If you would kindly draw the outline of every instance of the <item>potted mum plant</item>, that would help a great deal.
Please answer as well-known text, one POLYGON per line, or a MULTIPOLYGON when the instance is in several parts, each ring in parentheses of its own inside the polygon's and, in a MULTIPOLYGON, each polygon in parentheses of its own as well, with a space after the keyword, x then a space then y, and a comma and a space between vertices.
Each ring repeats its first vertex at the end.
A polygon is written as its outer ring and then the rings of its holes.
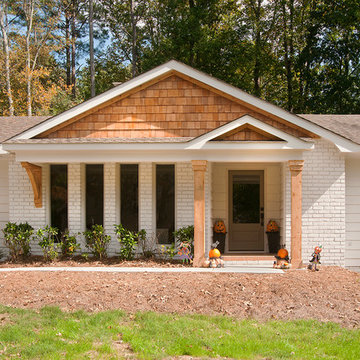
POLYGON ((279 227, 275 220, 269 220, 268 224, 267 225, 266 232, 268 239, 269 252, 272 253, 277 253, 280 248, 280 234, 279 227))

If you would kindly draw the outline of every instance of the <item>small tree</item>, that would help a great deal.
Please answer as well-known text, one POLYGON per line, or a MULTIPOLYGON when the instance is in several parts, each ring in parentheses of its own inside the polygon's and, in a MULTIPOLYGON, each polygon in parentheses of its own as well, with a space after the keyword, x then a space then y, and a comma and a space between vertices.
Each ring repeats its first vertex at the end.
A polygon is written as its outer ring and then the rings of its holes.
POLYGON ((107 257, 107 249, 109 244, 111 240, 110 236, 105 234, 105 231, 102 225, 93 225, 90 230, 86 230, 83 234, 85 236, 86 246, 92 253, 96 257, 100 258, 107 257))
POLYGON ((58 254, 57 249, 55 242, 57 238, 56 238, 58 234, 58 230, 56 227, 52 227, 47 225, 43 228, 38 229, 37 234, 36 232, 37 237, 41 240, 38 243, 42 249, 45 261, 52 261, 57 258, 58 254))
POLYGON ((5 244, 9 249, 9 254, 12 261, 16 261, 21 257, 25 257, 30 255, 31 251, 30 243, 32 234, 34 230, 32 226, 27 223, 20 223, 18 226, 16 223, 8 222, 3 230, 5 240, 5 244))
POLYGON ((146 231, 142 230, 137 233, 126 229, 121 225, 115 225, 115 232, 117 236, 118 240, 120 244, 120 258, 127 260, 132 260, 134 257, 136 247, 140 238, 143 243, 146 237, 146 231))
POLYGON ((76 235, 70 235, 68 231, 66 231, 66 232, 62 234, 61 240, 59 246, 60 244, 60 247, 61 253, 63 257, 69 257, 73 255, 76 251, 76 250, 80 249, 80 245, 77 241, 76 239, 76 235))

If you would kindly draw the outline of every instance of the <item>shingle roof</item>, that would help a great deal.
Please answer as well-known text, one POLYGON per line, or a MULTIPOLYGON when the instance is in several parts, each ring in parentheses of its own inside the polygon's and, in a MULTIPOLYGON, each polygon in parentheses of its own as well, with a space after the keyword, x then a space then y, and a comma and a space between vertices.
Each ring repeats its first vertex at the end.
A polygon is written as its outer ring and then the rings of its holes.
POLYGON ((49 116, 30 116, 32 117, 24 116, 0 116, 0 144, 6 140, 11 138, 16 135, 38 124, 49 118, 49 116))
POLYGON ((306 114, 299 114, 299 116, 312 122, 337 134, 354 142, 355 143, 360 144, 360 115, 338 115, 306 114))

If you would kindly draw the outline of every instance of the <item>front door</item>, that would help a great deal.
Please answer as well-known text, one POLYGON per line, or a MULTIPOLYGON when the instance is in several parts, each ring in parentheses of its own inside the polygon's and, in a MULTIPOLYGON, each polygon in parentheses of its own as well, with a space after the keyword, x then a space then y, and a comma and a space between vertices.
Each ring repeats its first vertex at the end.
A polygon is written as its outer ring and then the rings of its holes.
POLYGON ((229 251, 260 251, 264 250, 264 188, 263 184, 264 180, 264 171, 229 171, 229 251))

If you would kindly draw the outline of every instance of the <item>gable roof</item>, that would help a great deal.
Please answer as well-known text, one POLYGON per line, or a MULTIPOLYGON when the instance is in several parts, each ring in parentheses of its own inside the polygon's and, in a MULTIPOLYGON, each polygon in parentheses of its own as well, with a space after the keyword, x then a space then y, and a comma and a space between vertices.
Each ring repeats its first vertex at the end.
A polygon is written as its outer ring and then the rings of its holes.
POLYGON ((224 82, 199 71, 175 60, 172 60, 139 76, 113 88, 104 93, 97 96, 64 112, 34 126, 20 133, 14 137, 14 140, 21 139, 30 139, 49 130, 62 125, 69 120, 81 117, 97 108, 128 94, 132 91, 136 91, 173 74, 177 74, 185 78, 192 79, 206 87, 230 97, 250 108, 256 109, 288 122, 318 136, 322 137, 332 142, 342 151, 360 151, 360 143, 353 140, 348 136, 344 136, 330 129, 326 126, 320 126, 314 121, 310 120, 304 116, 298 116, 266 101, 258 98, 224 82))
POLYGON ((36 125, 37 125, 49 118, 49 116, 2 116, 0 119, 0 144, 5 141, 23 132, 24 131, 29 129, 36 125))
POLYGON ((333 114, 329 115, 317 114, 300 114, 298 115, 320 126, 344 137, 352 141, 357 144, 360 144, 360 115, 341 115, 333 114))

